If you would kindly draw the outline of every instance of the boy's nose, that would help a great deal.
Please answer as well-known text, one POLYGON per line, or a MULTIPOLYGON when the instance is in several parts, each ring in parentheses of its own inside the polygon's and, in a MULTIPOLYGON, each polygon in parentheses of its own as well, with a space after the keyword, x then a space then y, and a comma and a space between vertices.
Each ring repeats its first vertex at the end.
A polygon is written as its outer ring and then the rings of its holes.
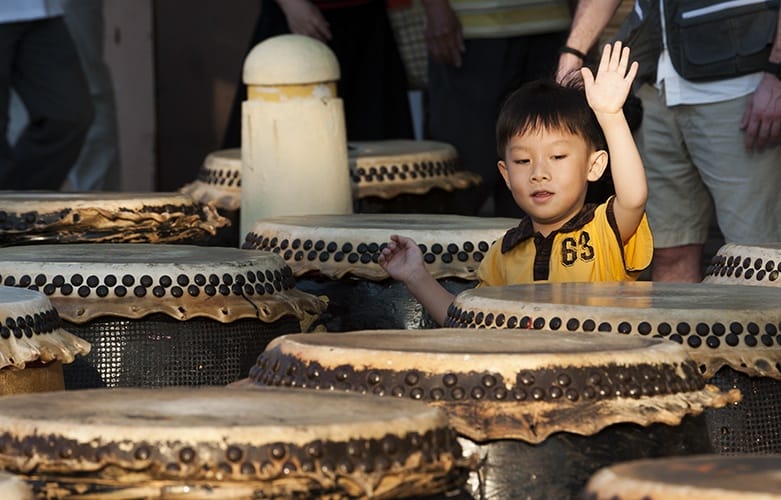
POLYGON ((550 179, 549 170, 544 162, 536 163, 532 170, 531 175, 531 181, 538 182, 550 179))

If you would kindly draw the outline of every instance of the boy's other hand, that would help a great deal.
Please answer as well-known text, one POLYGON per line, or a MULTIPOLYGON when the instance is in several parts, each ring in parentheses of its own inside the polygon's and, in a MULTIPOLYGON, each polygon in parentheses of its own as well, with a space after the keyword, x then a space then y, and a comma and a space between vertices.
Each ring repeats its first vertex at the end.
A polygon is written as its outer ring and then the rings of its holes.
POLYGON ((422 271, 427 272, 424 264, 422 252, 415 241, 409 238, 393 234, 390 238, 388 245, 381 252, 378 261, 379 265, 394 279, 406 283, 413 279, 416 274, 422 271))

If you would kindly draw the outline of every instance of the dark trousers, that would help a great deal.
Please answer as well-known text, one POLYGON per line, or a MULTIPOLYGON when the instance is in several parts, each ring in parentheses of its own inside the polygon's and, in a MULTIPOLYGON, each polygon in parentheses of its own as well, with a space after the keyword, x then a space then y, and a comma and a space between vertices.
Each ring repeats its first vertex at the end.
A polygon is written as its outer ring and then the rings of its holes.
POLYGON ((499 157, 496 150, 495 127, 500 107, 506 96, 522 84, 540 78, 553 78, 558 58, 558 50, 565 41, 566 32, 553 33, 505 38, 466 39, 462 65, 458 68, 429 61, 429 103, 427 121, 427 138, 449 143, 457 149, 462 167, 480 174, 485 182, 474 194, 469 212, 477 213, 488 198, 494 195, 495 213, 490 215, 514 217, 522 215, 498 171, 497 164, 499 157))
MULTIPOLYGON (((404 68, 383 1, 376 0, 365 5, 343 8, 326 9, 322 11, 330 26, 333 39, 327 43, 339 62, 341 76, 337 84, 337 91, 344 104, 347 139, 351 141, 367 141, 389 139, 412 139, 414 134, 407 92, 408 85, 404 68)), ((274 0, 263 0, 259 17, 250 48, 270 37, 290 33, 284 14, 274 0)), ((224 148, 239 148, 241 137, 241 102, 247 97, 243 82, 235 96, 223 143, 224 148)))
POLYGON ((85 136, 93 118, 93 110, 88 88, 75 47, 62 17, 21 22, 0 23, 0 136, 0 189, 21 190, 58 190, 80 154, 85 136), (10 88, 15 90, 28 111, 29 122, 14 145, 9 144, 7 138, 10 88))

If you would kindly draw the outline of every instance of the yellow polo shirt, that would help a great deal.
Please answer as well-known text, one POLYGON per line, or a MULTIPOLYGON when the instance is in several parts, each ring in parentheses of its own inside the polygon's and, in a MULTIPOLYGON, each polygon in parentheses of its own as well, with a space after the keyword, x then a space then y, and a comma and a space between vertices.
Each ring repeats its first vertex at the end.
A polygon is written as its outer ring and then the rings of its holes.
POLYGON ((645 214, 633 236, 623 245, 616 225, 612 208, 613 196, 608 201, 600 205, 585 205, 579 214, 574 217, 558 230, 545 237, 533 231, 530 218, 524 217, 518 226, 509 230, 501 240, 497 240, 488 251, 478 270, 479 286, 498 286, 538 282, 583 282, 628 281, 636 280, 641 272, 650 265, 653 253, 653 239, 645 214))

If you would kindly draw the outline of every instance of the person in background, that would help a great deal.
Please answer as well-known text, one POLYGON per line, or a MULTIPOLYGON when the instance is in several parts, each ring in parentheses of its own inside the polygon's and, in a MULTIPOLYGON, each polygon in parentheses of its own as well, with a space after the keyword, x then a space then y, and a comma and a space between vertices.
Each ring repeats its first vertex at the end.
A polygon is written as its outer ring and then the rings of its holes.
MULTIPOLYGON (((348 141, 364 141, 388 139, 410 139, 414 137, 412 119, 408 100, 405 70, 391 28, 384 0, 262 0, 260 13, 248 51, 256 45, 269 37, 292 33, 309 36, 328 44, 339 62, 341 77, 337 84, 337 92, 343 100, 348 141)), ((223 148, 241 147, 241 103, 245 98, 244 85, 240 85, 236 94, 223 141, 223 148)))
POLYGON ((19 190, 58 190, 78 157, 94 114, 88 88, 73 41, 64 22, 62 3, 54 0, 4 0, 0 5, 0 132, 0 189, 19 190), (18 94, 29 114, 29 122, 13 145, 7 139, 10 93, 12 89, 18 94))
POLYGON ((104 58, 104 25, 103 12, 104 0, 65 0, 64 8, 66 24, 75 42, 89 88, 95 112, 95 118, 89 130, 79 158, 67 177, 67 188, 76 191, 119 191, 121 182, 119 138, 114 89, 110 70, 104 58))
MULTIPOLYGON (((502 159, 498 163, 499 174, 515 201, 527 215, 489 249, 478 270, 478 286, 498 286, 536 282, 582 282, 634 280, 652 262, 652 237, 645 215, 647 191, 643 165, 622 108, 638 68, 637 62, 629 65, 629 49, 619 43, 605 47, 595 78, 587 68, 581 71, 585 91, 542 80, 528 83, 509 96, 502 108, 496 126, 496 147, 502 159), (587 185, 599 179, 609 162, 612 166, 615 195, 600 205, 585 204, 587 185)), ((389 242, 380 255, 378 263, 394 279, 401 281, 440 325, 444 323, 448 307, 454 298, 426 269, 421 250, 411 238, 392 234, 389 242)))
MULTIPOLYGON (((719 229, 727 242, 751 245, 781 241, 781 128, 781 18, 768 2, 693 4, 685 0, 638 0, 616 37, 633 46, 633 53, 643 69, 638 76, 635 92, 642 102, 643 114, 638 140, 649 180, 648 216, 655 244, 651 277, 655 281, 700 282, 702 277, 702 255, 714 211, 719 229), (686 17, 689 29, 678 22, 686 17)), ((579 0, 566 45, 569 49, 559 57, 557 78, 563 82, 583 65, 582 56, 595 42, 621 0, 579 0)))
POLYGON ((423 0, 426 22, 425 35, 429 53, 428 108, 426 124, 427 138, 452 144, 457 150, 463 168, 474 171, 482 176, 484 183, 475 193, 469 207, 474 214, 517 217, 521 215, 495 168, 497 158, 492 131, 501 103, 507 95, 523 83, 541 78, 551 78, 556 70, 555 58, 566 37, 572 19, 568 0, 543 0, 533 3, 517 0, 498 2, 483 0, 423 0))

